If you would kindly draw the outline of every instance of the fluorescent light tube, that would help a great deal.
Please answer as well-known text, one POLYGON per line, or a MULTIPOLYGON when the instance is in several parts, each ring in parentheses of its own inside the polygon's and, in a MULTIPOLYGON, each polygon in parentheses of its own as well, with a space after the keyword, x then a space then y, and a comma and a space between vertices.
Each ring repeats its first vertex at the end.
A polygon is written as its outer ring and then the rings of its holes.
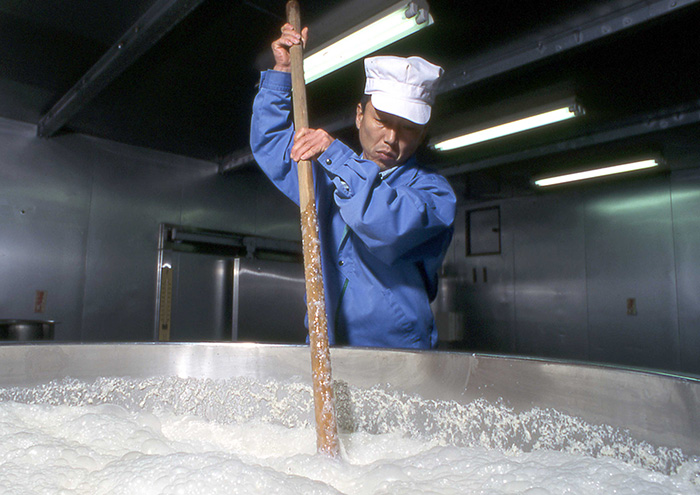
POLYGON ((560 108, 492 127, 485 129, 473 132, 449 139, 443 140, 433 145, 436 150, 442 151, 446 151, 467 146, 512 134, 535 128, 570 119, 582 113, 575 105, 560 108))
POLYGON ((536 185, 541 187, 582 180, 621 173, 650 168, 655 167, 659 165, 658 161, 653 159, 640 161, 602 168, 554 177, 537 180, 535 182, 536 185))
POLYGON ((304 60, 304 68, 305 82, 309 83, 421 29, 434 23, 433 18, 424 10, 418 10, 416 5, 406 1, 402 1, 369 20, 364 25, 347 32, 306 56, 304 60))

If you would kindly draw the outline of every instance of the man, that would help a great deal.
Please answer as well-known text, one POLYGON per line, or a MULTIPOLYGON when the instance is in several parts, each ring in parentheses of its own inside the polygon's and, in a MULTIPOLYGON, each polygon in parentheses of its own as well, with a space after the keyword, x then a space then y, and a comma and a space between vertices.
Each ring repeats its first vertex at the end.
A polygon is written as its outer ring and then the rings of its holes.
POLYGON ((452 237, 456 198, 445 178, 418 165, 414 155, 425 136, 435 88, 443 69, 418 58, 376 57, 365 60, 367 78, 365 92, 370 97, 356 107, 356 124, 362 149, 361 157, 322 129, 293 129, 291 106, 290 46, 306 42, 307 30, 298 33, 288 24, 284 24, 281 37, 272 43, 275 69, 262 72, 259 92, 255 99, 251 127, 251 149, 260 167, 283 193, 299 205, 299 194, 296 161, 313 160, 329 333, 330 343, 359 346, 428 349, 437 345, 437 334, 430 305, 437 293, 437 274, 452 237))

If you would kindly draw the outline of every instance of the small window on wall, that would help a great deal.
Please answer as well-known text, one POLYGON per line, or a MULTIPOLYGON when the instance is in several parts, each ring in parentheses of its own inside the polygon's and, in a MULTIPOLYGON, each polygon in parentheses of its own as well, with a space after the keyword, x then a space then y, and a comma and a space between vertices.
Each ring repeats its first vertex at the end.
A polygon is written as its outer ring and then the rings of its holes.
POLYGON ((501 254, 500 206, 472 210, 466 212, 466 256, 501 254))

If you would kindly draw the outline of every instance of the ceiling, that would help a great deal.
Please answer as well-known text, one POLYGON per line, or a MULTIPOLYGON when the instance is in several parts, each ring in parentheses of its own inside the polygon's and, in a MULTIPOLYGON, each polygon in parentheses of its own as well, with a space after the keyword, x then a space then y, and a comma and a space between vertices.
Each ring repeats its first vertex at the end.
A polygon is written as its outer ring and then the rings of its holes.
MULTIPOLYGON (((594 160, 603 161, 646 152, 662 153, 669 147, 698 147, 700 112, 700 45, 696 40, 700 17, 700 0, 635 0, 495 0, 488 2, 444 0, 428 0, 435 24, 381 51, 387 54, 423 56, 446 69, 430 130, 432 136, 520 110, 560 95, 575 94, 587 112, 583 118, 443 155, 426 149, 423 157, 454 179, 486 174, 498 181, 515 183, 594 160)), ((270 63, 269 47, 284 19, 285 0, 55 0, 1 0, 0 9, 0 117, 56 127, 47 136, 76 132, 215 162, 231 172, 247 163, 249 122, 259 71, 270 63)), ((363 68, 359 61, 307 86, 311 126, 323 126, 356 146, 352 125, 353 109, 363 88, 363 68)), ((302 21, 311 27, 310 49, 394 1, 340 0, 302 0, 302 21)))

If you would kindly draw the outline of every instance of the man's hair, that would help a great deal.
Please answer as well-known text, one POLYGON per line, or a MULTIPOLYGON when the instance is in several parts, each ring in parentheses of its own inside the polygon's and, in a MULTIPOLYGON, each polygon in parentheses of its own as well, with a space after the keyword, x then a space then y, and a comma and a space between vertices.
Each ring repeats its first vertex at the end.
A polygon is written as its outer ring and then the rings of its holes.
POLYGON ((361 97, 360 102, 360 103, 363 113, 365 110, 365 108, 367 104, 371 99, 371 95, 365 94, 361 97))

